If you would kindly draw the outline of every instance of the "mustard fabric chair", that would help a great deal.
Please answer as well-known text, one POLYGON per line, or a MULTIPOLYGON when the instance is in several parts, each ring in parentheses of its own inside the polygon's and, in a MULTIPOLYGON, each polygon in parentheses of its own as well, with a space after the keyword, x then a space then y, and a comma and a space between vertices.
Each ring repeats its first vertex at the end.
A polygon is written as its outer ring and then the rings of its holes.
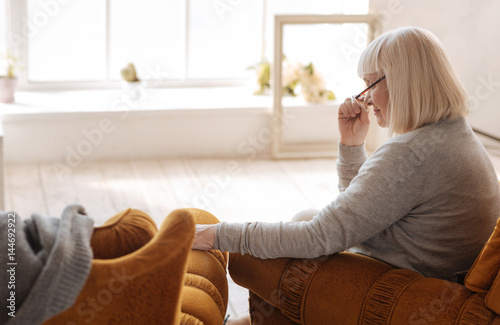
POLYGON ((138 210, 129 209, 119 213, 107 221, 103 226, 95 228, 91 243, 94 253, 94 258, 90 274, 84 287, 71 308, 45 322, 46 325, 62 324, 66 325, 83 324, 196 324, 219 325, 223 323, 227 307, 228 291, 226 275, 227 255, 215 250, 207 252, 191 250, 194 234, 195 223, 211 224, 219 222, 214 216, 205 211, 196 209, 182 209, 174 211, 165 218, 158 231, 154 222, 147 214, 138 210))
POLYGON ((253 324, 337 324, 342 325, 363 324, 423 325, 427 324, 492 325, 500 325, 500 218, 496 227, 465 279, 465 284, 425 277, 415 271, 395 268, 378 260, 355 254, 343 253, 312 259, 273 259, 263 260, 246 255, 230 254, 229 273, 236 283, 250 290, 250 312, 253 324))

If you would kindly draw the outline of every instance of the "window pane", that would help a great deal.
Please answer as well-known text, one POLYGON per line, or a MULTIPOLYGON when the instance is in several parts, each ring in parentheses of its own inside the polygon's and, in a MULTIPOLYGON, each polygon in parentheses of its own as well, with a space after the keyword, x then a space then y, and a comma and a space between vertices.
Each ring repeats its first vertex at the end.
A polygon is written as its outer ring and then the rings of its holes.
POLYGON ((29 39, 28 50, 28 78, 32 81, 76 81, 101 80, 105 78, 106 57, 105 52, 106 47, 105 18, 105 1, 99 0, 74 0, 62 3, 57 1, 47 2, 35 0, 28 0, 28 35, 29 39))
POLYGON ((112 79, 120 79, 120 69, 129 62, 134 62, 139 78, 148 79, 184 79, 185 65, 185 2, 180 0, 171 1, 159 0, 111 0, 110 28, 110 69, 109 73, 112 79), (156 75, 161 71, 161 76, 156 75))
POLYGON ((217 0, 213 1, 199 0, 190 0, 189 32, 188 77, 196 79, 211 78, 244 78, 246 68, 260 60, 262 45, 262 18, 263 0, 237 1, 217 0))
POLYGON ((312 61, 315 68, 322 75, 326 82, 327 89, 332 90, 340 100, 358 93, 362 90, 363 84, 357 73, 357 67, 359 58, 367 43, 367 24, 313 24, 311 25, 285 25, 283 32, 283 54, 292 62, 299 62, 306 66, 312 61))
MULTIPOLYGON (((5 0, 0 0, 0 55, 2 56, 6 54, 6 24, 7 22, 5 8, 6 10, 6 5, 5 0)), ((5 73, 5 67, 4 60, 0 60, 0 75, 4 75, 5 73)))
POLYGON ((293 14, 323 14, 327 15, 332 14, 368 14, 369 10, 369 0, 310 0, 306 1, 302 0, 270 0, 266 2, 266 36, 266 42, 265 55, 268 60, 272 60, 274 45, 274 15, 293 14))
POLYGON ((368 14, 369 12, 369 0, 343 0, 342 2, 342 6, 341 13, 344 14, 368 14))

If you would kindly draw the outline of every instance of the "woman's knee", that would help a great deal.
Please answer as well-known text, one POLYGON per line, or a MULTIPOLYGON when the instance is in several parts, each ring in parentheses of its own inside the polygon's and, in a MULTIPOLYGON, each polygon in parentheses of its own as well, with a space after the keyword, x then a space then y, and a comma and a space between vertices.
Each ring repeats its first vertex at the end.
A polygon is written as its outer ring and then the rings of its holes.
POLYGON ((298 212, 291 220, 292 222, 307 221, 312 220, 314 216, 316 216, 319 212, 319 210, 315 209, 309 209, 298 212))

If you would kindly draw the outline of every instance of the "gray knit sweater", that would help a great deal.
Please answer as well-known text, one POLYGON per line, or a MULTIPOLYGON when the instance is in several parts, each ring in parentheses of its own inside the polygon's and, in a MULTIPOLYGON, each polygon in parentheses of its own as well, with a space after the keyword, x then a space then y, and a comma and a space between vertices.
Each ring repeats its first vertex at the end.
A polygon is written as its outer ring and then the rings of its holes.
POLYGON ((70 307, 74 302, 85 282, 90 271, 92 256, 90 241, 93 229, 93 220, 87 216, 83 207, 79 205, 71 205, 65 208, 61 218, 47 218, 35 213, 29 218, 22 220, 14 213, 0 212, 0 259, 3 270, 0 279, 0 298, 3 306, 0 316, 0 324, 17 324, 28 325, 42 324, 44 321, 70 307), (15 227, 15 246, 9 244, 8 235, 15 227))
POLYGON ((478 254, 491 233, 500 214, 500 197, 498 180, 491 162, 484 148, 463 118, 437 122, 393 138, 383 145, 368 160, 363 146, 349 147, 340 145, 338 163, 339 188, 341 192, 335 200, 325 207, 310 222, 261 223, 220 223, 216 229, 215 249, 252 255, 261 258, 293 257, 298 258, 312 258, 348 250, 384 261, 396 267, 413 269, 427 276, 449 279, 457 272, 469 269, 478 254))

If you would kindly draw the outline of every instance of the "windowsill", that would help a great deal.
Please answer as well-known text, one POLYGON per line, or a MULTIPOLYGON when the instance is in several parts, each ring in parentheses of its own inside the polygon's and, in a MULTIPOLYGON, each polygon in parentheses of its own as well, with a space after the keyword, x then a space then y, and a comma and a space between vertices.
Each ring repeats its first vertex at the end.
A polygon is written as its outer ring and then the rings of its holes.
MULTIPOLYGON (((238 113, 271 114, 273 101, 271 95, 261 96, 252 95, 252 90, 247 87, 221 87, 219 88, 195 88, 145 89, 140 98, 134 101, 127 100, 120 89, 96 90, 32 91, 20 91, 16 93, 16 102, 9 104, 0 104, 0 114, 2 118, 9 118, 48 115, 62 115, 78 113, 105 113, 126 111, 148 113, 179 113, 222 112, 227 111, 238 113)), ((319 104, 305 102, 302 97, 283 97, 283 106, 288 109, 307 110, 314 108, 315 112, 328 111, 339 105, 337 101, 328 101, 327 103, 319 104)))

